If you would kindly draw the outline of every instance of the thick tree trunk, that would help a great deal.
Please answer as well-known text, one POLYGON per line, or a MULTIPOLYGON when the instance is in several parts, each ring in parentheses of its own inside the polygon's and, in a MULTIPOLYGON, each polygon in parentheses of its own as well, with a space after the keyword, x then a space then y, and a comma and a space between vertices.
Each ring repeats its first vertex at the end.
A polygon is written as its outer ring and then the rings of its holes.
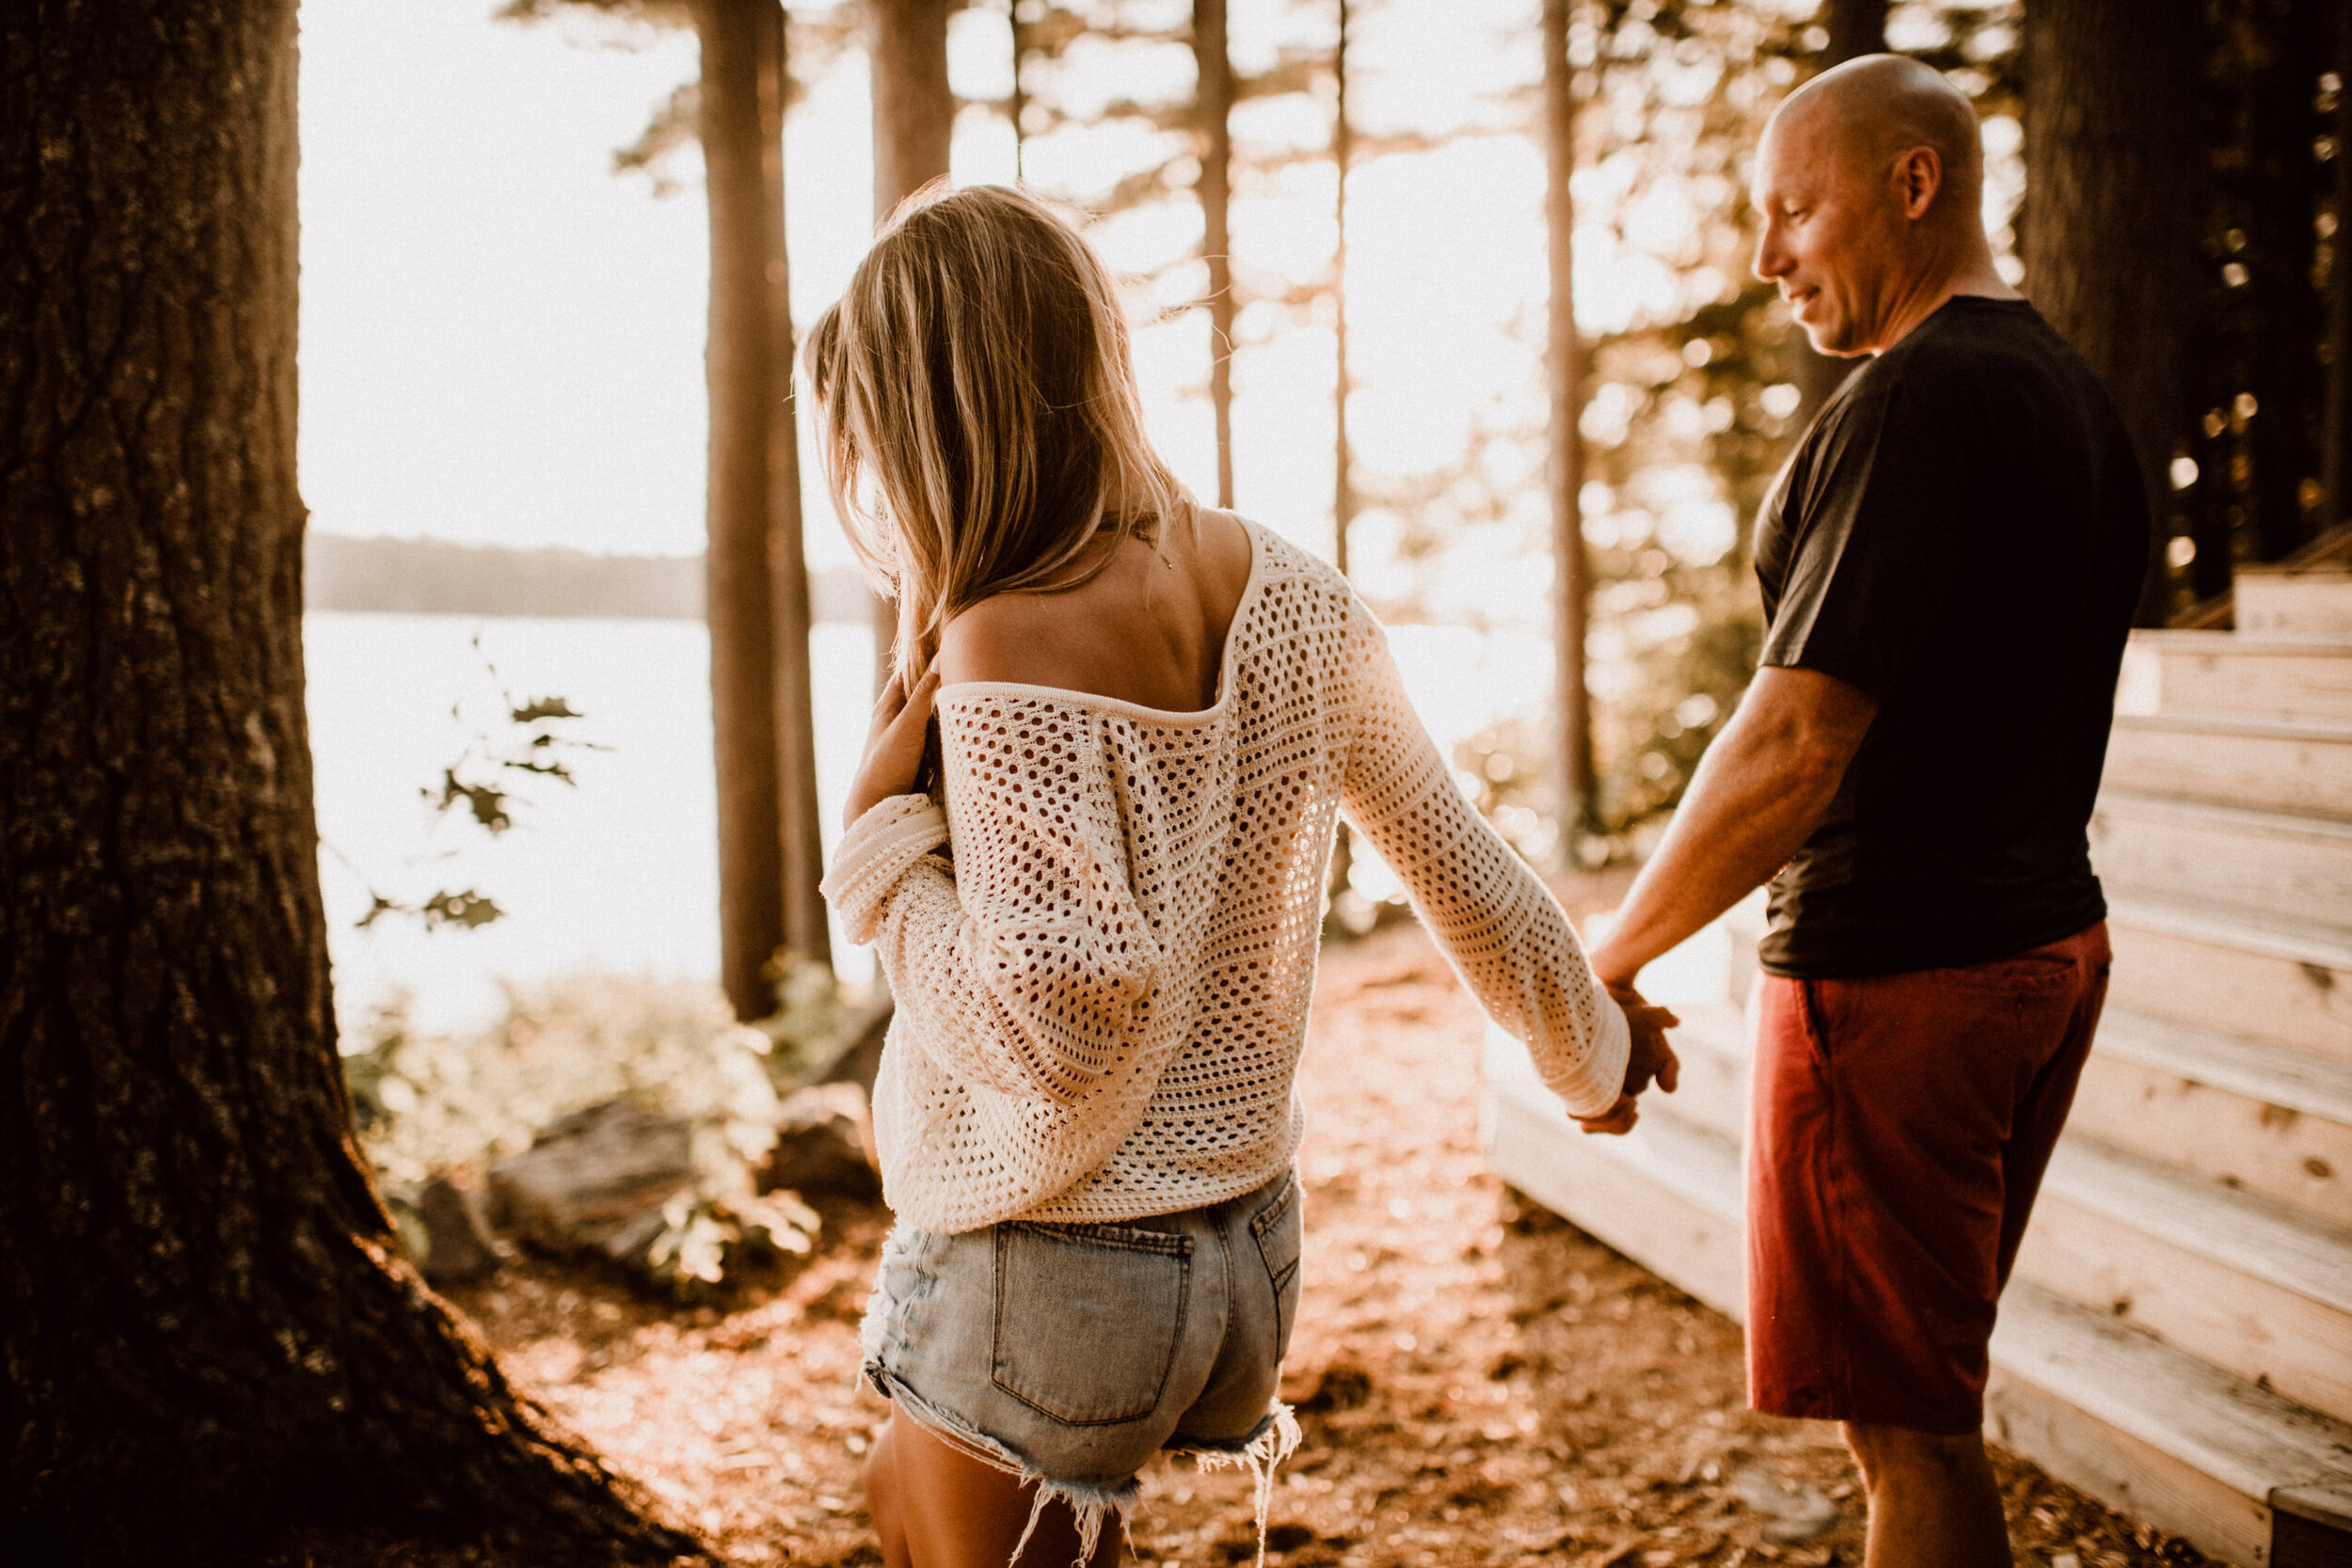
POLYGON ((804 545, 802 474, 791 376, 797 344, 791 312, 785 224, 784 126, 789 88, 787 13, 780 0, 763 0, 757 15, 766 37, 759 82, 763 230, 771 248, 761 269, 768 284, 770 362, 773 381, 767 405, 771 516, 769 541, 775 658, 775 730, 778 745, 780 826, 787 946, 795 957, 832 968, 828 908, 820 888, 824 871, 813 712, 812 610, 804 545))
MULTIPOLYGON (((1818 69, 1826 70, 1866 55, 1885 52, 1885 25, 1890 0, 1824 0, 1817 19, 1829 40, 1818 57, 1818 69)), ((1796 382, 1802 397, 1792 429, 1804 432, 1827 399, 1858 366, 1856 360, 1822 355, 1814 350, 1800 329, 1792 324, 1789 329, 1795 341, 1796 382)))
POLYGON ((2086 356, 2112 394, 2138 452, 2155 527, 2137 622, 2160 626, 2169 614, 2171 595, 2165 557, 2173 511, 2169 469, 2180 439, 2185 334, 2196 312, 2194 232, 2179 214, 2200 209, 2190 194, 2201 186, 2191 117, 2182 111, 2199 94, 2201 6, 2191 0, 2036 0, 2025 8, 2026 210, 2024 239, 2025 286, 2041 312, 2086 356))
POLYGON ((10 1560, 49 1564, 250 1560, 293 1523, 505 1536, 538 1560, 663 1559, 691 1543, 643 1522, 599 1465, 521 1396, 405 1261, 351 1140, 329 991, 303 689, 300 500, 295 484, 296 37, 294 0, 84 0, 0 9, 0 1534, 10 1560))
POLYGON ((1555 563, 1555 635, 1557 702, 1560 729, 1560 819, 1564 851, 1573 857, 1580 833, 1595 826, 1597 816, 1590 699, 1585 672, 1591 572, 1581 529, 1581 499, 1585 463, 1580 420, 1585 404, 1585 350, 1577 327, 1573 306, 1573 206, 1570 183, 1576 164, 1574 82, 1567 52, 1570 0, 1544 0, 1542 26, 1544 133, 1548 173, 1546 210, 1549 275, 1548 341, 1549 467, 1555 563))
POLYGON ((1203 216, 1202 253, 1207 265, 1211 342, 1210 388, 1216 457, 1217 506, 1230 509, 1234 503, 1232 420, 1232 358, 1236 310, 1230 258, 1230 217, 1232 146, 1230 121, 1236 90, 1228 46, 1226 0, 1193 0, 1193 43, 1197 71, 1197 111, 1202 137, 1198 192, 1203 216))
POLYGON ((706 160, 710 251, 707 372, 709 405, 707 570, 718 816, 723 986, 738 1017, 746 1021, 773 1013, 777 995, 770 964, 787 942, 778 733, 778 654, 771 546, 772 420, 789 362, 778 363, 770 262, 782 269, 781 209, 771 207, 767 163, 770 147, 760 85, 774 51, 766 23, 775 0, 698 0, 693 14, 701 47, 700 136, 706 160))
MULTIPOLYGON (((949 83, 946 50, 949 0, 867 0, 874 160, 874 214, 878 226, 907 197, 948 174, 957 103, 949 83)), ((873 609, 878 688, 887 681, 896 626, 895 608, 878 599, 873 609)))

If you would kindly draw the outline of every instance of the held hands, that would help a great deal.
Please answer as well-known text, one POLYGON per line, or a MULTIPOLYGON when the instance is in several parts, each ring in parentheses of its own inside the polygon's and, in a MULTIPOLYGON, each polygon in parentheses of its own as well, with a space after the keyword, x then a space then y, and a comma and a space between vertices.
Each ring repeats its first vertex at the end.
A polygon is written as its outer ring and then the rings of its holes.
POLYGON ((863 814, 887 797, 914 792, 922 768, 933 703, 940 680, 936 664, 919 679, 911 694, 903 690, 900 677, 893 675, 877 701, 862 763, 852 782, 845 809, 844 827, 854 824, 863 814))
POLYGON ((1678 1083, 1679 1060, 1665 1038, 1665 1030, 1679 1024, 1679 1020, 1671 1010, 1647 1004, 1629 984, 1611 984, 1607 988, 1625 1011, 1631 1036, 1625 1085, 1616 1102, 1599 1117, 1577 1118, 1580 1128, 1587 1133, 1624 1134, 1638 1121, 1637 1099, 1655 1081, 1661 1091, 1673 1094, 1678 1083))

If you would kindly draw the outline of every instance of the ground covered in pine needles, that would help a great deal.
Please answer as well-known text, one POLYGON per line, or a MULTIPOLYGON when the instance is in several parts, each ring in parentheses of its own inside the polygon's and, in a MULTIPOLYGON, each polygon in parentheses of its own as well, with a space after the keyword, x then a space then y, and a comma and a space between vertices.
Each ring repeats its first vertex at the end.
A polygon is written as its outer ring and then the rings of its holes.
MULTIPOLYGON (((1306 1440, 1273 1490, 1268 1561, 1288 1568, 1557 1563, 1591 1568, 1860 1563, 1864 1515, 1856 1477, 1831 1426, 1757 1417, 1743 1410, 1740 1333, 1734 1324, 1502 1186, 1485 1169, 1476 1136, 1478 1012, 1416 929, 1391 930, 1327 954, 1303 1082, 1311 1120, 1302 1162, 1309 1197, 1304 1300, 1284 1391, 1299 1407, 1306 1440)), ((731 1564, 878 1564, 858 1471, 887 1406, 856 1386, 857 1327, 887 1216, 877 1210, 832 1210, 818 1254, 787 1283, 725 1308, 670 1309, 596 1276, 528 1264, 455 1296, 517 1377, 731 1564)), ((1251 1481, 1178 1462, 1150 1471, 1131 1542, 1136 1561, 1216 1568, 1250 1561, 1256 1550, 1251 1481)), ((2073 1568, 2203 1561, 2005 1454, 1999 1463, 2021 1562, 2073 1568)), ((358 1560, 302 1553, 323 1568, 358 1560)), ((426 1560, 366 1553, 369 1563, 426 1560)))

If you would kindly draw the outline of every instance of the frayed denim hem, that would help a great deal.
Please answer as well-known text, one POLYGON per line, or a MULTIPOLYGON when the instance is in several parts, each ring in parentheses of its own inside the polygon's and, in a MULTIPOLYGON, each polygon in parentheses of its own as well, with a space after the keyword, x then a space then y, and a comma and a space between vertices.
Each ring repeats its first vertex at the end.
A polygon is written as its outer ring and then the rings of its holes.
MULTIPOLYGON (((1063 1480, 1045 1475, 998 1441, 922 1400, 877 1360, 868 1359, 860 1370, 859 1378, 933 1435, 969 1456, 1034 1488, 1031 1512, 1007 1563, 1017 1562, 1049 1506, 1058 1500, 1071 1508, 1081 1544, 1072 1568, 1084 1568, 1098 1547, 1105 1521, 1115 1521, 1123 1529, 1140 1497, 1139 1478, 1132 1475, 1120 1482, 1063 1480)), ((1299 1446, 1302 1432, 1289 1405, 1278 1402, 1248 1437, 1228 1445, 1179 1437, 1162 1451, 1193 1458, 1199 1470, 1245 1469, 1253 1477, 1258 1546, 1256 1568, 1263 1568, 1275 1471, 1299 1446)))
POLYGON ((1256 1568, 1264 1568, 1271 1499, 1276 1469, 1297 1449, 1303 1435, 1290 1405, 1278 1402, 1252 1435, 1238 1446, 1206 1445, 1180 1439, 1169 1451, 1191 1455, 1201 1471, 1238 1467, 1249 1471, 1255 1486, 1255 1521, 1258 1542, 1256 1568))
POLYGON ((1116 1520, 1122 1528, 1139 1497, 1139 1481, 1133 1475, 1120 1481, 1067 1481, 1046 1476, 997 1440, 973 1429, 950 1414, 926 1402, 877 1361, 868 1361, 862 1370, 862 1377, 919 1426, 958 1450, 1035 1489, 1029 1517, 1007 1561, 1017 1562, 1050 1504, 1059 1500, 1071 1508, 1081 1544, 1072 1568, 1083 1568, 1097 1549, 1105 1520, 1116 1520))

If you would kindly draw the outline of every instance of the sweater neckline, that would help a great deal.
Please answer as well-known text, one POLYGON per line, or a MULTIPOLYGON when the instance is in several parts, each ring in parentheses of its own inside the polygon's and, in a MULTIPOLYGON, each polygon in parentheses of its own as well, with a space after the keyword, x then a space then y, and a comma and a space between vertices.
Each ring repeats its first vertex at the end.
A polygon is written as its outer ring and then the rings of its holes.
POLYGON ((1230 514, 1242 526, 1251 549, 1251 563, 1242 594, 1237 600, 1220 650, 1216 699, 1209 707, 1188 710, 1161 709, 1118 698, 1066 688, 1009 681, 969 681, 942 684, 934 700, 942 705, 969 696, 1007 693, 1132 716, 1164 725, 1207 724, 1221 717, 1231 705, 1235 649, 1249 609, 1262 591, 1269 552, 1260 526, 1237 514, 1230 514))

